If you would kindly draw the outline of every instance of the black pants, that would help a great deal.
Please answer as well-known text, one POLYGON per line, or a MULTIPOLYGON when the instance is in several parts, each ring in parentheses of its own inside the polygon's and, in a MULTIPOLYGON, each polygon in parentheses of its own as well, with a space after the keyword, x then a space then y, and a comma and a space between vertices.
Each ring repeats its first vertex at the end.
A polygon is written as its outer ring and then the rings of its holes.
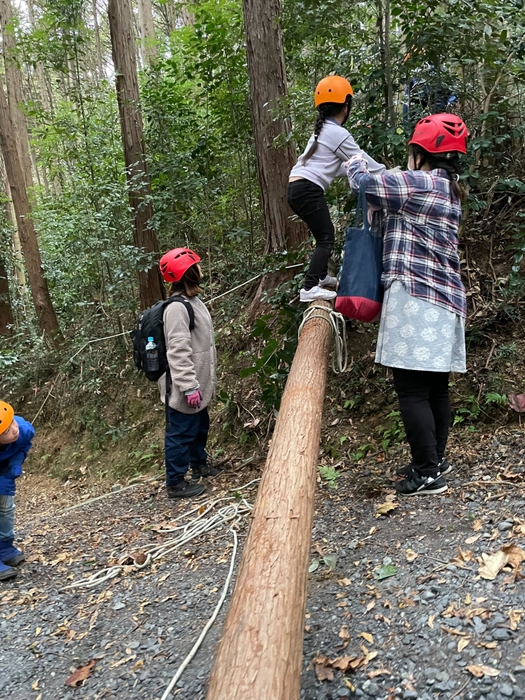
POLYGON ((444 455, 450 427, 451 413, 448 385, 449 373, 409 370, 393 368, 394 386, 398 396, 401 414, 407 437, 411 450, 413 466, 423 475, 434 475, 437 471, 437 465, 444 455))
POLYGON ((324 279, 328 271, 328 261, 333 249, 335 233, 333 224, 331 220, 323 189, 309 180, 302 179, 289 183, 287 193, 288 202, 293 212, 306 223, 316 242, 316 247, 311 259, 304 286, 307 291, 318 284, 320 279, 324 279))

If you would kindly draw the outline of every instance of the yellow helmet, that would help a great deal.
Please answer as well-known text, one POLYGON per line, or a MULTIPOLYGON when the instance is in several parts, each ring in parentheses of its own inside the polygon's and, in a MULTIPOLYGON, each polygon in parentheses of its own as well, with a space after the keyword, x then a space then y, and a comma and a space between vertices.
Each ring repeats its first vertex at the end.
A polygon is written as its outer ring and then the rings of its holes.
POLYGON ((343 104, 346 102, 348 95, 353 96, 353 89, 349 82, 344 78, 340 76, 327 76, 320 81, 315 89, 314 102, 316 108, 320 105, 326 103, 338 103, 343 104))
POLYGON ((14 411, 13 407, 9 404, 5 402, 0 400, 0 434, 3 434, 10 426, 13 420, 14 416, 14 411))

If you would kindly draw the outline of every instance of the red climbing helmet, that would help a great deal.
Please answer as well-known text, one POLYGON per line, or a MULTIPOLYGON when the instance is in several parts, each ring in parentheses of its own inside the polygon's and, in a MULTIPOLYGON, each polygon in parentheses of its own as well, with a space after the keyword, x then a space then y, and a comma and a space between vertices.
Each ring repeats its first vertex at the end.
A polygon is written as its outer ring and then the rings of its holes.
POLYGON ((167 283, 172 283, 180 281, 185 273, 191 266, 200 262, 200 257, 188 248, 176 248, 166 253, 161 259, 159 264, 162 276, 167 283))
POLYGON ((409 143, 418 145, 430 153, 438 153, 459 152, 465 155, 467 148, 467 142, 469 133, 465 124, 462 119, 453 114, 445 113, 440 113, 427 116, 423 118, 417 123, 409 143))

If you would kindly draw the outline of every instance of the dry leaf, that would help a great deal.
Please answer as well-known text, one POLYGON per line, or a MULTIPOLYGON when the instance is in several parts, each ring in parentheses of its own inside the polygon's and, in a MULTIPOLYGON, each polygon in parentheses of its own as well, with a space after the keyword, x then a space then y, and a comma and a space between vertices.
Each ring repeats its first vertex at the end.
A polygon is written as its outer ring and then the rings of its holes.
POLYGON ((362 632, 357 636, 359 636, 365 639, 369 644, 373 644, 374 642, 373 636, 370 633, 362 632))
POLYGON ((366 607, 366 612, 370 612, 375 606, 376 605, 375 601, 371 601, 366 607))
POLYGON ((377 677, 381 675, 386 675, 391 676, 392 672, 389 670, 385 668, 381 668, 372 671, 367 674, 368 678, 372 679, 377 677))
POLYGON ((319 681, 321 682, 325 680, 333 681, 334 675, 333 669, 331 667, 316 663, 314 667, 315 668, 315 672, 319 681))
POLYGON ((478 540, 481 536, 481 534, 480 534, 469 537, 465 541, 465 543, 468 545, 472 544, 478 540))
POLYGON ((525 667, 525 651, 520 658, 519 661, 520 665, 525 667))
POLYGON ((466 667, 469 672, 476 677, 479 678, 486 676, 496 677, 500 674, 500 670, 496 669, 493 667, 482 665, 471 665, 466 667))
POLYGON ((492 649, 496 648, 498 645, 497 641, 493 641, 489 642, 477 642, 477 646, 485 648, 492 649))
POLYGON ((39 690, 38 686, 39 682, 39 679, 37 679, 31 686, 32 690, 37 691, 39 690))
POLYGON ((350 640, 350 636, 347 625, 343 625, 340 630, 339 633, 339 637, 344 640, 350 640))
POLYGON ((333 667, 339 669, 344 672, 351 667, 351 663, 355 661, 356 657, 354 656, 345 656, 336 658, 332 663, 331 661, 333 667))
POLYGON ((351 580, 347 578, 343 578, 345 579, 339 579, 337 583, 342 586, 347 586, 351 584, 351 580))
POLYGON ((428 620, 428 625, 432 630, 434 627, 434 621, 436 616, 435 614, 433 615, 429 615, 428 620))
POLYGON ((465 605, 470 605, 471 603, 471 598, 470 593, 467 593, 466 597, 465 598, 465 605))
POLYGON ((96 663, 96 659, 92 659, 84 666, 77 668, 68 678, 65 682, 65 685, 73 687, 77 687, 83 684, 83 683, 91 674, 96 663))
POLYGON ((510 629, 515 631, 517 628, 521 619, 522 610, 515 610, 511 609, 508 611, 510 623, 510 629))
POLYGON ((375 517, 378 518, 382 516, 382 515, 386 515, 390 512, 398 508, 399 504, 388 501, 378 506, 375 513, 375 517))
POLYGON ((508 563, 515 569, 520 569, 523 561, 525 561, 525 551, 517 545, 511 544, 502 547, 502 551, 506 554, 508 559, 508 563))
POLYGON ((410 549, 407 549, 405 553, 406 558, 408 562, 412 562, 418 557, 418 553, 410 549))
POLYGON ((471 638, 470 637, 466 637, 459 640, 458 639, 458 644, 457 651, 460 652, 468 646, 471 640, 471 638))
POLYGON ((482 521, 480 519, 476 519, 473 524, 473 525, 472 529, 477 532, 478 531, 480 531, 483 527, 482 521))
POLYGON ((503 550, 501 550, 491 555, 487 555, 484 551, 482 554, 483 563, 479 566, 478 573, 482 578, 489 580, 494 580, 503 567, 507 564, 508 556, 503 550))

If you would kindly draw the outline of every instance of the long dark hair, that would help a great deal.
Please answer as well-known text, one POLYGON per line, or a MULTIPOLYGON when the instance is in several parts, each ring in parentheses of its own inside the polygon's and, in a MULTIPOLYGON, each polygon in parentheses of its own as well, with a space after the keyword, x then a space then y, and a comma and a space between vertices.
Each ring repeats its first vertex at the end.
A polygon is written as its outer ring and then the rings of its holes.
POLYGON ((199 269, 198 264, 194 264, 186 271, 181 279, 177 282, 172 283, 169 288, 169 296, 183 294, 190 298, 197 296, 202 291, 199 286, 202 279, 202 274, 199 269))
POLYGON ((458 152, 442 153, 430 153, 417 144, 411 144, 411 151, 415 165, 418 170, 425 164, 429 165, 430 169, 440 168, 445 170, 449 176, 452 191, 456 198, 462 201, 464 197, 464 193, 463 189, 459 184, 458 179, 461 172, 461 167, 458 152))
POLYGON ((348 112, 343 124, 346 122, 350 113, 352 104, 352 95, 347 95, 345 102, 343 104, 339 103, 323 103, 317 107, 318 113, 314 127, 314 141, 307 153, 305 155, 303 161, 303 166, 311 158, 316 151, 318 146, 318 138, 325 122, 328 117, 334 117, 340 114, 348 104, 348 112))

